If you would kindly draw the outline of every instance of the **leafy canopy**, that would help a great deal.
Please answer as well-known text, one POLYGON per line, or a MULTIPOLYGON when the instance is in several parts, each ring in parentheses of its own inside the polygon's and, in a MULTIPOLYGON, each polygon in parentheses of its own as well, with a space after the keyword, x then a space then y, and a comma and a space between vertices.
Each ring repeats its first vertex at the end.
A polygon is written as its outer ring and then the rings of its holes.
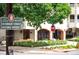
POLYGON ((54 24, 58 22, 60 22, 61 23, 63 19, 67 18, 71 12, 71 9, 69 5, 67 4, 61 3, 63 4, 58 3, 54 3, 53 5, 52 3, 53 10, 53 14, 48 21, 48 23, 54 24))
MULTIPOLYGON (((55 23, 60 22, 64 19, 67 18, 71 11, 70 6, 68 4, 62 3, 31 3, 33 4, 28 3, 30 4, 26 3, 24 4, 13 4, 13 12, 15 16, 21 17, 25 18, 28 22, 29 25, 35 27, 36 28, 40 27, 40 24, 46 22, 46 21, 51 24, 55 24, 55 23)), ((3 16, 5 11, 6 10, 2 4, 0 4, 0 16, 3 16)))
POLYGON ((52 11, 52 4, 14 4, 13 8, 13 12, 16 16, 23 17, 28 21, 29 25, 37 28, 41 26, 39 25, 47 20, 46 19, 50 16, 51 9, 52 11))

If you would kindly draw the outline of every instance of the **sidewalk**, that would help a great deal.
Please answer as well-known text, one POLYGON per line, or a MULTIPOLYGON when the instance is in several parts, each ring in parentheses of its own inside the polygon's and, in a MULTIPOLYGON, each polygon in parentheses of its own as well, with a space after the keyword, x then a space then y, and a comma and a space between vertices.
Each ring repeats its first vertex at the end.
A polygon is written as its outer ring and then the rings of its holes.
MULTIPOLYGON (((35 48, 29 47, 25 47, 13 46, 14 47, 9 47, 9 49, 13 49, 14 53, 14 55, 16 55, 23 54, 21 55, 30 54, 51 54, 55 55, 53 54, 60 55, 61 54, 62 55, 67 54, 65 55, 72 54, 70 55, 74 54, 78 54, 79 56, 79 49, 52 49, 50 50, 46 49, 42 49, 39 47, 33 47, 35 48)), ((4 46, 0 46, 0 54, 5 54, 6 47, 4 46)), ((66 45, 73 44, 77 44, 74 42, 68 41, 66 45)), ((49 47, 51 46, 47 46, 45 47, 49 47)))

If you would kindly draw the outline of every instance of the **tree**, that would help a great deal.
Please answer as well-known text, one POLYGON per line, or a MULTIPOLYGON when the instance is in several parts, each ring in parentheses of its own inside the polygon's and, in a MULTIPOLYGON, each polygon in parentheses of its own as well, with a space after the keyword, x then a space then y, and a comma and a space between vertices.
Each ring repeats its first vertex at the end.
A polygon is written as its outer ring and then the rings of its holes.
MULTIPOLYGON (((13 10, 14 15, 20 17, 26 18, 27 22, 28 20, 29 25, 35 27, 36 29, 41 26, 40 25, 40 24, 46 22, 47 21, 49 23, 54 24, 58 22, 60 22, 64 19, 68 17, 67 16, 70 14, 70 10, 71 10, 69 6, 68 5, 68 4, 53 3, 47 4, 46 3, 40 4, 36 4, 32 3, 34 4, 13 4, 13 6, 14 7, 9 9, 8 7, 7 11, 9 12, 10 10, 12 12, 13 10)), ((6 6, 5 4, 0 4, 0 17, 5 15, 6 13, 5 14, 6 6)), ((14 31, 7 31, 8 33, 7 34, 12 32, 14 31)), ((10 43, 11 39, 10 41, 7 42, 10 43)), ((8 54, 9 54, 8 50, 7 53, 8 54)), ((8 5, 11 7, 12 7, 12 6, 8 5)), ((7 12, 7 16, 8 14, 7 12)))
POLYGON ((5 12, 5 4, 0 4, 0 17, 3 16, 4 16, 5 12))
POLYGON ((13 13, 17 16, 26 18, 26 20, 27 20, 29 25, 35 27, 36 28, 40 27, 40 24, 46 21, 46 20, 50 15, 51 10, 52 12, 52 4, 36 4, 32 3, 34 4, 14 4, 13 9, 13 13))
MULTIPOLYGON (((20 17, 21 17, 25 18, 28 22, 29 25, 35 27, 36 28, 40 27, 40 24, 46 22, 46 21, 51 24, 54 24, 58 22, 62 22, 63 19, 67 18, 71 11, 71 9, 69 5, 65 3, 40 3, 42 4, 38 3, 31 3, 33 4, 29 3, 25 3, 23 4, 17 3, 19 4, 14 3, 16 4, 13 4, 13 9, 12 9, 15 16, 20 17)), ((2 11, 4 11, 3 9, 2 11)))
POLYGON ((71 9, 69 5, 64 3, 60 4, 62 3, 54 3, 53 5, 52 3, 53 9, 52 13, 53 11, 53 13, 51 17, 49 19, 48 21, 47 19, 48 23, 54 24, 58 22, 61 23, 63 19, 67 18, 71 12, 71 9))
POLYGON ((46 21, 49 23, 54 24, 58 22, 62 22, 63 19, 67 18, 71 11, 71 9, 69 5, 64 3, 54 3, 50 4, 52 3, 48 4, 45 3, 41 4, 14 4, 13 8, 13 12, 16 16, 25 17, 29 24, 29 25, 37 28, 40 27, 40 24, 46 21))

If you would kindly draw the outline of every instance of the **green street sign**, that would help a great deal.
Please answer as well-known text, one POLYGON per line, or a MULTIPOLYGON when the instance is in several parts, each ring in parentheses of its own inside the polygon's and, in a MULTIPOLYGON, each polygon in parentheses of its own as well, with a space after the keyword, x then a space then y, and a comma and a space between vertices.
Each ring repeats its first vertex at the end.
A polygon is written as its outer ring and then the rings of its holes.
POLYGON ((1 17, 0 20, 0 29, 13 30, 17 30, 21 29, 22 24, 23 20, 23 18, 18 17, 14 18, 14 19, 11 23, 8 19, 8 17, 1 17))

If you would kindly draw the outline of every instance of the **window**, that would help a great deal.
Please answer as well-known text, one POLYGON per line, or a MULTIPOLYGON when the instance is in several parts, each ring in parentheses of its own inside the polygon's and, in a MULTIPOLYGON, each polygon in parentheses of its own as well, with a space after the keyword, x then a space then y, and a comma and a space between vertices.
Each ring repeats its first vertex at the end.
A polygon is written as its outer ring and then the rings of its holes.
POLYGON ((79 19, 79 15, 77 15, 77 19, 79 19))
POLYGON ((74 19, 74 15, 70 15, 70 19, 74 19))
POLYGON ((77 3, 78 8, 79 7, 79 3, 77 3))
POLYGON ((70 15, 70 22, 74 22, 75 15, 74 17, 74 15, 70 15))
POLYGON ((74 7, 74 3, 70 3, 70 6, 73 7, 74 7))

